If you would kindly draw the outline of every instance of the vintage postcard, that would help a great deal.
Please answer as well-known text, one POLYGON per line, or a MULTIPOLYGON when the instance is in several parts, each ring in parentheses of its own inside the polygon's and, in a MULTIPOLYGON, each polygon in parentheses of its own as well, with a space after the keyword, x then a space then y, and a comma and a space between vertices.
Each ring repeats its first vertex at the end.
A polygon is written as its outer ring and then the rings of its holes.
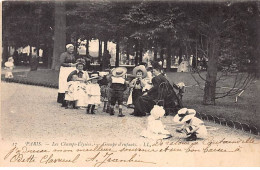
POLYGON ((208 0, 194 1, 153 1, 82 0, 76 1, 1 1, 1 66, 1 78, 0 167, 260 167, 260 146, 259 87, 259 13, 260 5, 258 1, 212 1, 208 0))

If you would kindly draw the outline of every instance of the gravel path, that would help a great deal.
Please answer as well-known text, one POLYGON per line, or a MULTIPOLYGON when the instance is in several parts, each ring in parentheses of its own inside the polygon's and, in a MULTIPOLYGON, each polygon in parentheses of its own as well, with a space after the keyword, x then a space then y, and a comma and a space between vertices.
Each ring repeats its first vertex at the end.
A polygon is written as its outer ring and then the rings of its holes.
MULTIPOLYGON (((34 139, 43 140, 47 139, 52 140, 60 139, 65 140, 71 140, 75 139, 83 141, 103 141, 116 142, 120 141, 125 142, 133 142, 149 140, 141 137, 139 135, 146 126, 147 117, 135 117, 128 115, 133 111, 124 107, 123 111, 126 116, 122 118, 117 117, 117 115, 112 116, 102 112, 102 106, 99 107, 96 114, 94 115, 85 114, 85 110, 80 110, 64 109, 56 102, 57 96, 57 90, 48 88, 11 83, 1 82, 1 123, 2 127, 1 129, 2 139, 7 140, 23 140, 34 139)), ((253 137, 259 140, 259 136, 253 135, 227 127, 214 124, 210 122, 205 122, 207 126, 213 127, 209 131, 209 136, 213 136, 217 138, 238 138, 245 139, 251 137, 253 137)), ((172 133, 174 137, 168 140, 175 140, 179 138, 184 138, 183 134, 175 133, 175 125, 172 121, 173 116, 168 116, 162 119, 170 133, 172 133)))

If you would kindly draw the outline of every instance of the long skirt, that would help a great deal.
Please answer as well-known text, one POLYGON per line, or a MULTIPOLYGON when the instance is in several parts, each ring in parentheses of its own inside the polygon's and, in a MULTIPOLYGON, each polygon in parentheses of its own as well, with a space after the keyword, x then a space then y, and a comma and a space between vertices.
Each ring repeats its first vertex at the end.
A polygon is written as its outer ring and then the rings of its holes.
POLYGON ((143 92, 142 94, 142 89, 133 89, 132 94, 132 102, 135 106, 135 103, 138 97, 142 96, 143 92))
MULTIPOLYGON (((179 109, 181 108, 178 103, 178 99, 175 92, 172 92, 172 93, 163 97, 162 102, 158 102, 158 99, 153 96, 147 95, 138 97, 135 103, 134 115, 137 116, 145 116, 147 112, 149 114, 155 104, 157 104, 161 106, 164 106, 165 110, 167 108, 171 108, 175 112, 179 109), (157 102, 159 103, 156 103, 157 102)), ((165 113, 168 114, 170 113, 165 113)))

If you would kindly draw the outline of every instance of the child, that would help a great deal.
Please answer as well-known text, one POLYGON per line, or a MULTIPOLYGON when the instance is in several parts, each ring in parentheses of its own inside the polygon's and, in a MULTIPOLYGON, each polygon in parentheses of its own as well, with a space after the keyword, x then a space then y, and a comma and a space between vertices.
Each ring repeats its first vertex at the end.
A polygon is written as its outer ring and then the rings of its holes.
POLYGON ((148 118, 148 122, 147 129, 142 131, 141 136, 148 138, 155 139, 166 139, 172 137, 172 135, 166 130, 164 125, 162 123, 160 118, 164 116, 165 112, 165 111, 162 106, 154 105, 154 108, 150 111, 151 115, 148 118))
POLYGON ((7 69, 6 73, 5 74, 5 78, 9 79, 13 78, 13 74, 12 71, 14 67, 14 61, 13 57, 9 57, 7 62, 5 62, 5 69, 7 69))
POLYGON ((111 83, 110 89, 111 95, 111 100, 110 115, 114 115, 114 107, 117 101, 118 103, 119 109, 119 113, 118 117, 121 117, 126 116, 122 114, 122 110, 123 96, 124 91, 127 89, 126 82, 124 77, 127 71, 128 70, 124 67, 116 67, 118 68, 114 68, 111 72, 112 72, 111 83))
MULTIPOLYGON (((133 69, 133 74, 136 78, 131 81, 129 85, 132 90, 131 89, 132 95, 132 104, 136 105, 135 104, 136 100, 139 96, 142 96, 143 92, 142 93, 144 86, 145 88, 146 82, 145 83, 144 79, 147 75, 147 71, 146 71, 145 67, 141 66, 138 66, 133 69)), ((130 114, 132 115, 135 113, 130 114)))
POLYGON ((176 131, 180 133, 185 132, 188 137, 185 139, 188 141, 196 141, 198 137, 199 138, 205 138, 207 135, 207 131, 206 126, 205 126, 203 121, 196 117, 195 116, 196 112, 194 109, 190 109, 184 108, 180 110, 179 110, 177 115, 174 117, 174 121, 183 124, 181 128, 180 129, 176 129, 176 131))
POLYGON ((64 108, 69 109, 67 108, 72 109, 74 107, 75 103, 78 99, 79 95, 78 91, 80 87, 80 82, 78 81, 78 77, 77 75, 73 75, 71 79, 72 80, 68 82, 68 89, 65 93, 65 99, 67 102, 67 106, 64 108))
POLYGON ((109 100, 110 102, 109 97, 109 72, 105 72, 105 74, 103 76, 100 74, 101 72, 98 73, 101 75, 102 79, 98 81, 98 83, 101 87, 101 94, 104 104, 103 108, 103 112, 105 112, 110 113, 108 112, 109 108, 109 100))
POLYGON ((88 104, 88 106, 86 112, 87 114, 92 113, 90 114, 95 114, 94 110, 96 105, 100 104, 101 103, 100 98, 101 94, 100 89, 100 87, 98 83, 99 74, 97 73, 92 73, 91 76, 92 79, 90 84, 87 85, 87 97, 86 101, 88 104))

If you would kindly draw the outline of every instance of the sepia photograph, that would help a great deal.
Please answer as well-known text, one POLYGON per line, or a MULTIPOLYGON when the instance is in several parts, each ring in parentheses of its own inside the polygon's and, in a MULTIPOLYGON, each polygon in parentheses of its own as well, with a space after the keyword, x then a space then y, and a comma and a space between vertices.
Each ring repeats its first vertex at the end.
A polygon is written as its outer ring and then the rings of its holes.
POLYGON ((260 28, 260 2, 255 0, 113 0, 8 0, 0 2, 1 34, 1 86, 0 153, 0 167, 260 167, 260 108, 259 104, 260 76, 259 48, 260 28))

